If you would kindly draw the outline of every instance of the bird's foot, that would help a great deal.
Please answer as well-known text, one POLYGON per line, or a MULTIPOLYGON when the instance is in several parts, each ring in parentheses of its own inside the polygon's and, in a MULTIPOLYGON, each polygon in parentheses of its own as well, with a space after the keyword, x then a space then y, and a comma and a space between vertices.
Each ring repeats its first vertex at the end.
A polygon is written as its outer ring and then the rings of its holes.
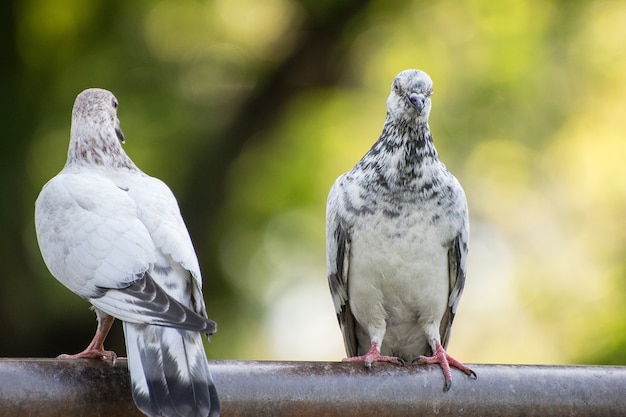
POLYGON ((404 361, 400 358, 392 356, 381 355, 378 349, 376 342, 373 342, 369 351, 365 355, 345 358, 341 361, 346 362, 363 362, 367 368, 371 368, 371 364, 374 362, 387 362, 400 365, 404 365, 404 361))
POLYGON ((93 359, 108 360, 115 364, 118 358, 116 353, 113 351, 109 351, 102 349, 93 349, 89 347, 82 352, 75 354, 62 354, 57 357, 59 359, 83 359, 81 358, 93 359))
POLYGON ((451 387, 452 379, 451 367, 457 368, 473 379, 477 378, 476 373, 449 355, 444 349, 438 341, 436 341, 436 352, 431 356, 420 356, 413 361, 422 364, 438 364, 441 366, 445 380, 444 391, 448 391, 451 387))
POLYGON ((56 357, 59 359, 79 359, 83 358, 92 359, 108 360, 115 364, 118 358, 115 352, 104 350, 104 341, 115 319, 111 316, 104 313, 98 310, 96 310, 98 321, 98 326, 95 335, 87 347, 83 351, 76 354, 63 354, 56 357))

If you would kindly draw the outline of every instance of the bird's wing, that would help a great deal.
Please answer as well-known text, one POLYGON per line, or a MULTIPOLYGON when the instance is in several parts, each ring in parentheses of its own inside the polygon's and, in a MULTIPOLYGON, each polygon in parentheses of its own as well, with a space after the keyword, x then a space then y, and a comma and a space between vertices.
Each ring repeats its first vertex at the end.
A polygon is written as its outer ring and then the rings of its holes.
POLYGON ((148 230, 157 248, 169 256, 192 274, 201 286, 201 275, 198 260, 189 234, 180 212, 177 200, 168 186, 159 179, 142 174, 133 176, 129 181, 129 194, 138 206, 138 217, 144 224, 148 230))
POLYGON ((211 326, 198 316, 196 320, 189 320, 197 314, 175 300, 154 282, 148 271, 156 259, 156 248, 146 227, 137 217, 138 206, 128 195, 127 190, 99 173, 83 171, 79 173, 60 173, 45 185, 36 202, 35 218, 37 237, 44 260, 51 272, 58 280, 75 293, 88 300, 97 308, 119 319, 136 323, 167 325, 208 332, 211 326))
MULTIPOLYGON (((192 276, 191 291, 191 305, 195 312, 206 317, 206 310, 202 293, 202 279, 199 264, 191 238, 183 219, 176 199, 169 187, 159 179, 142 174, 135 176, 128 181, 129 195, 135 202, 138 208, 138 217, 147 229, 160 255, 164 256, 175 270, 181 267, 192 276)), ((167 278, 179 281, 170 283, 174 285, 186 286, 188 274, 183 271, 175 272, 167 278)))
POLYGON ((122 288, 128 286, 147 270, 154 259, 154 245, 146 229, 136 216, 137 207, 125 192, 100 175, 87 173, 75 174, 61 173, 49 181, 42 190, 36 202, 35 219, 37 235, 44 260, 54 276, 70 289, 84 298, 100 296, 103 289, 122 288))
POLYGON ((329 193, 326 211, 326 251, 328 280, 333 301, 344 340, 346 351, 349 357, 356 356, 358 346, 355 331, 355 320, 350 308, 348 300, 348 277, 351 241, 350 226, 344 214, 342 201, 343 193, 341 187, 341 176, 334 184, 329 193))
POLYGON ((206 329, 194 328, 210 335, 216 331, 216 324, 208 319, 202 293, 202 280, 197 257, 189 234, 180 212, 178 204, 170 188, 159 179, 139 173, 119 180, 125 182, 129 195, 137 205, 137 216, 147 229, 156 248, 157 259, 151 271, 154 279, 172 297, 193 310, 197 314, 189 315, 178 314, 180 321, 176 329, 124 323, 129 366, 133 389, 133 396, 138 407, 148 415, 168 416, 172 415, 219 416, 219 402, 214 384, 211 377, 200 333, 181 330, 184 324, 192 328, 196 320, 206 324, 206 329))
POLYGON ((461 231, 450 243, 448 250, 448 258, 449 286, 450 290, 447 308, 442 319, 440 327, 441 343, 444 348, 447 347, 450 338, 451 328, 462 293, 465 284, 466 274, 466 263, 468 251, 468 243, 469 233, 467 220, 466 220, 461 231))

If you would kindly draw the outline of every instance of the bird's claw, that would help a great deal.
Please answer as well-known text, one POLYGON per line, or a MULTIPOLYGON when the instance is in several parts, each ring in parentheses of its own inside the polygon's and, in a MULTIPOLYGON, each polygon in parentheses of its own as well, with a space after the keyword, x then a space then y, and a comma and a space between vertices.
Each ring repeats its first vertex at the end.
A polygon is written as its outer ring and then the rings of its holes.
POLYGON ((341 361, 346 362, 363 362, 366 368, 371 369, 372 363, 377 362, 386 362, 396 364, 404 367, 405 362, 400 358, 391 356, 377 355, 376 356, 372 355, 364 355, 360 356, 345 358, 341 361))
POLYGON ((370 369, 373 362, 387 362, 399 365, 404 366, 404 360, 398 357, 393 356, 381 355, 375 342, 373 342, 369 351, 365 355, 346 358, 343 359, 344 362, 363 362, 366 368, 370 369))
POLYGON ((93 359, 106 360, 110 361, 114 366, 118 358, 117 354, 112 351, 93 349, 88 349, 76 354, 62 354, 56 357, 59 359, 93 359))
POLYGON ((452 380, 451 367, 458 369, 467 375, 472 379, 477 379, 477 376, 475 372, 452 357, 446 352, 438 341, 435 342, 435 353, 431 356, 419 356, 412 361, 414 363, 416 362, 422 364, 438 364, 443 371, 445 382, 443 391, 446 392, 451 388, 452 380))

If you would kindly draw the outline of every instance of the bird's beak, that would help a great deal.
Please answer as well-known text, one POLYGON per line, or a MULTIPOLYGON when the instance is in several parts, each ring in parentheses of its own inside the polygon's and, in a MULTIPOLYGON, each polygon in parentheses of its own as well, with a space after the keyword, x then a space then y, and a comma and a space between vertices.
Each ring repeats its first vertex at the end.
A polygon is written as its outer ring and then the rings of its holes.
POLYGON ((118 138, 121 143, 125 143, 125 140, 124 135, 120 127, 116 125, 115 132, 118 138))
POLYGON ((425 106, 426 97, 422 94, 421 94, 413 92, 409 94, 408 98, 411 103, 415 108, 417 110, 418 114, 421 114, 425 106))

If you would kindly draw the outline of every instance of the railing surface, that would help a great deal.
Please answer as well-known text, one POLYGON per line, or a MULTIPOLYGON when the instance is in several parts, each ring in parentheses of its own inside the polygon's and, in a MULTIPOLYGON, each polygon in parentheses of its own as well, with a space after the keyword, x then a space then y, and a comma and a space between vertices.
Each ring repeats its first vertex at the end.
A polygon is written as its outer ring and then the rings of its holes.
MULTIPOLYGON (((358 363, 232 361, 210 361, 210 367, 220 396, 223 417, 236 416, 272 417, 291 416, 299 417, 314 416, 466 416, 626 416, 626 367, 594 366, 471 365, 479 377, 474 381, 454 369, 452 388, 443 393, 443 377, 439 368, 432 365, 409 365, 402 367, 389 364, 375 364, 368 370, 358 363)), ((46 417, 69 416, 93 417, 100 416, 142 416, 133 403, 130 392, 127 364, 123 359, 114 364, 93 360, 22 359, 0 359, 0 416, 37 416, 46 417)))

